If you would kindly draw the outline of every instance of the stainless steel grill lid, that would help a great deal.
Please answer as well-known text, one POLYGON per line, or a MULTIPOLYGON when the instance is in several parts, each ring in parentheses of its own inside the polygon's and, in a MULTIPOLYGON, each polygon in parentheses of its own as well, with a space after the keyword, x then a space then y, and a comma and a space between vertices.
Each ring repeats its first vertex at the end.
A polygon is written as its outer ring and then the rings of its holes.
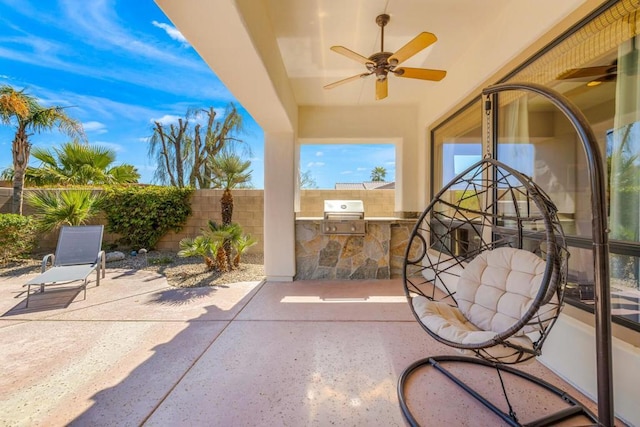
POLYGON ((364 235, 366 230, 366 226, 364 218, 364 205, 362 200, 324 200, 324 218, 322 230, 324 234, 364 235))

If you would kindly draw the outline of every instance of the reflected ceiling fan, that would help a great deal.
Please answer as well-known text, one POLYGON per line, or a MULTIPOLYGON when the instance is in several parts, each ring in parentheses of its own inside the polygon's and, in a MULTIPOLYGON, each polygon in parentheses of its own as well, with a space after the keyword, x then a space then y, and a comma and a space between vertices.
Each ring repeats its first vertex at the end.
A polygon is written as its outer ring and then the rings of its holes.
POLYGON ((427 32, 421 33, 393 54, 384 50, 384 28, 390 20, 390 15, 382 14, 376 17, 376 23, 381 27, 381 51, 365 57, 342 46, 331 46, 331 50, 365 65, 367 71, 362 73, 327 85, 323 88, 328 89, 375 74, 376 78, 376 101, 386 98, 388 94, 388 83, 387 78, 390 73, 400 77, 434 81, 441 81, 446 75, 446 71, 420 68, 397 67, 403 62, 435 42, 437 38, 434 34, 427 32))
POLYGON ((599 85, 605 82, 611 82, 616 80, 618 71, 617 60, 616 58, 611 64, 607 65, 588 67, 569 69, 558 75, 557 80, 564 80, 579 79, 587 81, 587 86, 591 87, 599 85))

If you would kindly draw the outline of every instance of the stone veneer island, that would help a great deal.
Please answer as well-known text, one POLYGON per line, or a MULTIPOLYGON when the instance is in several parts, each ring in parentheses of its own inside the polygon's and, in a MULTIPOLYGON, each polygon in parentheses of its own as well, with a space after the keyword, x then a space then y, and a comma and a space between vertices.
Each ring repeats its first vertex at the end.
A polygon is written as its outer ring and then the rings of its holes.
POLYGON ((322 233, 322 218, 297 218, 296 223, 296 280, 327 279, 355 280, 360 279, 387 279, 401 276, 405 250, 408 239, 416 219, 382 218, 367 218, 367 230, 365 235, 327 235, 322 233))

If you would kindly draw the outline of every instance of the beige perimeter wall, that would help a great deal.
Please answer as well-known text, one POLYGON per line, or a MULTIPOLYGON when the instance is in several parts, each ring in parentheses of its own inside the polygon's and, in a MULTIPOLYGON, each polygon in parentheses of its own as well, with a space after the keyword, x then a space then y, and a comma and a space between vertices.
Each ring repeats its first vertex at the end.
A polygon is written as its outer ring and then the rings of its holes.
MULTIPOLYGON (((307 216, 321 217, 323 213, 323 200, 328 199, 363 199, 365 206, 365 216, 393 216, 394 204, 394 190, 302 190, 301 195, 301 211, 298 216, 307 216)), ((196 237, 202 228, 206 228, 209 220, 220 222, 221 218, 220 200, 223 190, 215 189, 195 190, 192 199, 192 213, 183 229, 178 233, 170 232, 161 239, 156 248, 160 250, 178 250, 180 240, 185 237, 196 237)), ((233 220, 243 228, 244 232, 256 238, 259 242, 249 250, 256 253, 263 253, 264 249, 264 212, 264 190, 236 189, 231 192, 234 198, 233 220)), ((0 188, 0 213, 11 213, 11 204, 12 188, 0 188)), ((55 248, 57 233, 51 233, 40 238, 39 252, 46 252, 55 248)), ((119 236, 106 233, 104 239, 105 243, 114 243, 119 236)), ((98 217, 91 223, 99 223, 106 224, 104 217, 98 217)), ((25 204, 25 214, 29 215, 34 212, 25 204)), ((25 193, 34 190, 26 188, 25 193)))
MULTIPOLYGON (((194 237, 200 234, 202 228, 206 228, 209 220, 221 222, 220 199, 224 190, 212 189, 195 191, 191 199, 192 207, 192 212, 182 230, 178 233, 172 232, 167 233, 159 242, 156 249, 161 250, 178 250, 180 240, 185 237, 194 237)), ((250 251, 258 253, 263 253, 263 191, 238 189, 232 192, 234 199, 234 207, 233 220, 241 225, 245 233, 249 234, 259 241, 250 251)), ((11 213, 11 197, 13 192, 12 188, 0 188, 0 213, 11 213)), ((38 250, 44 252, 55 248, 57 233, 53 232, 41 238, 38 250)), ((107 244, 116 242, 119 236, 106 233, 103 241, 107 244)), ((106 220, 102 215, 90 222, 96 224, 106 224, 106 220)), ((33 214, 33 210, 25 204, 24 215, 33 214)), ((26 189, 25 194, 34 190, 26 189)))

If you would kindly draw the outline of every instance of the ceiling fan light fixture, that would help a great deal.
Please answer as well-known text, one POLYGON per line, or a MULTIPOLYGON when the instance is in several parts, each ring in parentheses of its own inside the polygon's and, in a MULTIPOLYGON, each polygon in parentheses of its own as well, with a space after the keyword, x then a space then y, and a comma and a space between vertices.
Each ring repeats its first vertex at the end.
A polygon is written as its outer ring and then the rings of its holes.
POLYGON ((359 54, 343 46, 331 46, 331 50, 365 65, 367 73, 350 77, 324 86, 325 89, 331 89, 342 84, 364 77, 375 74, 376 78, 376 100, 385 99, 388 93, 388 81, 387 77, 390 72, 401 77, 424 80, 438 81, 445 77, 447 71, 418 68, 396 68, 400 64, 437 41, 437 37, 433 33, 423 32, 419 34, 394 53, 386 52, 384 48, 384 27, 390 22, 390 16, 386 14, 376 16, 376 22, 381 29, 380 43, 380 51, 367 57, 359 54))

